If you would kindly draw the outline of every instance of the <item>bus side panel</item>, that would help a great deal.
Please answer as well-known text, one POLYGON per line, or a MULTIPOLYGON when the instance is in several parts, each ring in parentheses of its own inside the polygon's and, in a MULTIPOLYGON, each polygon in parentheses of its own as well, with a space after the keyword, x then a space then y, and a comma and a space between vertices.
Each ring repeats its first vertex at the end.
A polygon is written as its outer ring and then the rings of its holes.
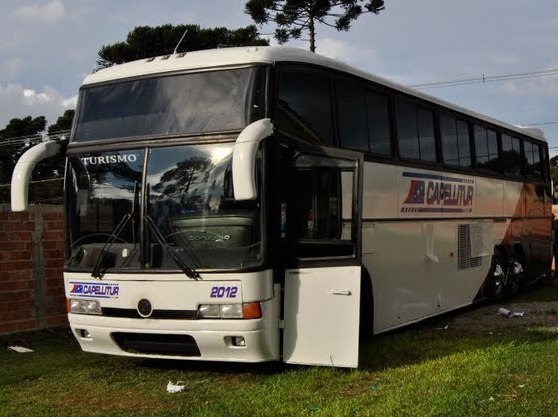
MULTIPOLYGON (((363 219, 394 218, 396 215, 398 207, 397 196, 398 178, 400 174, 401 168, 393 165, 365 162, 363 170, 363 188, 362 213, 363 219)), ((364 246, 367 240, 363 238, 363 252, 365 252, 364 246)))
MULTIPOLYGON (((367 242, 368 250, 363 256, 363 263, 371 272, 374 295, 374 305, 375 333, 397 327, 472 303, 490 268, 490 255, 481 256, 478 262, 458 268, 458 227, 466 222, 455 221, 431 222, 418 220, 409 222, 384 221, 376 222, 365 222, 363 229, 363 241, 367 242)), ((488 223, 490 234, 492 230, 492 223, 488 223)))
POLYGON ((520 261, 531 279, 543 273, 550 260, 550 220, 546 215, 544 187, 499 179, 478 177, 368 162, 364 165, 362 260, 370 274, 373 283, 375 332, 380 332, 473 303, 488 275, 495 246, 501 246, 516 256, 512 248, 521 255, 520 261))
POLYGON ((503 216, 505 203, 504 202, 504 185, 502 180, 480 177, 476 177, 476 193, 475 197, 476 207, 476 216, 479 217, 491 218, 503 216))
MULTIPOLYGON (((483 247, 492 247, 492 223, 486 224, 476 219, 469 220, 476 212, 478 197, 476 193, 479 188, 471 177, 455 174, 444 176, 439 172, 371 163, 366 163, 364 169, 363 242, 362 246, 363 262, 371 274, 374 294, 375 326, 377 332, 396 327, 472 303, 489 269, 491 250, 484 250, 480 262, 458 269, 458 226, 477 226, 486 231, 483 247)), ((486 206, 480 205, 481 210, 494 213, 502 209, 502 183, 493 186, 490 182, 480 182, 481 194, 488 196, 492 199, 486 206)), ((506 231, 503 227, 499 232, 501 238, 506 231)))

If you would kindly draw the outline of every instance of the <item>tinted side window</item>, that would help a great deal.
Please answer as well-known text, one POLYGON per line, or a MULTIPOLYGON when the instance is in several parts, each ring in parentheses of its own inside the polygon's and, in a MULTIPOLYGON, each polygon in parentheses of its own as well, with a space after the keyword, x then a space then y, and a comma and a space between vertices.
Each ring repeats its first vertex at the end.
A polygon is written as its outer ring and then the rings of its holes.
POLYGON ((389 103, 388 96, 383 95, 372 91, 368 91, 366 97, 368 120, 369 141, 370 151, 377 154, 386 155, 391 155, 391 138, 389 112, 389 103))
POLYGON ((525 167, 525 172, 527 176, 542 177, 541 153, 539 145, 529 141, 524 141, 525 167))
POLYGON ((382 155, 391 155, 391 141, 388 97, 370 89, 366 83, 347 78, 337 81, 337 103, 339 135, 341 147, 371 152, 382 155))
POLYGON ((419 137, 420 159, 424 161, 436 162, 435 132, 434 127, 434 115, 432 111, 424 108, 418 107, 418 117, 419 137))
POLYGON ((299 65, 281 66, 279 70, 278 98, 276 103, 277 121, 277 126, 279 130, 313 143, 334 146, 330 100, 329 77, 325 71, 315 68, 299 65))
POLYGON ((469 124, 463 121, 459 120, 457 122, 457 135, 459 154, 459 163, 461 167, 471 167, 471 148, 470 143, 469 124))
POLYGON ((443 155, 443 161, 445 165, 467 168, 471 166, 469 135, 469 128, 467 123, 451 116, 442 114, 440 120, 440 126, 443 155))
POLYGON ((476 124, 474 128, 475 136, 476 160, 478 168, 495 172, 499 172, 498 143, 497 133, 492 130, 476 124))
POLYGON ((517 138, 503 133, 502 138, 502 156, 501 161, 502 169, 505 174, 509 176, 519 176, 521 173, 521 157, 520 140, 517 138))
POLYGON ((396 104, 396 114, 397 120, 396 124, 397 130, 397 137, 400 156, 404 158, 420 159, 419 145, 418 140, 418 132, 416 116, 416 105, 406 100, 398 98, 396 104))
POLYGON ((337 84, 337 98, 338 120, 339 136, 341 147, 365 151, 369 151, 367 111, 366 104, 366 86, 358 81, 349 79, 340 79, 337 84))
POLYGON ((396 124, 399 149, 400 156, 404 158, 415 159, 423 161, 433 162, 437 161, 436 154, 434 128, 434 116, 432 111, 400 97, 398 97, 396 103, 396 116, 397 120, 396 124))

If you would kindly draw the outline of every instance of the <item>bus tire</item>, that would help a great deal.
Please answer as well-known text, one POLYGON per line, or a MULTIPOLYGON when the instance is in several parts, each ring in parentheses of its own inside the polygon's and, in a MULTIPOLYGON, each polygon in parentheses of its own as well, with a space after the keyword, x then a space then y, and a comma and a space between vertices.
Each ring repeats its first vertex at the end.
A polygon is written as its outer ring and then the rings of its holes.
POLYGON ((518 294, 522 286, 523 282, 523 267, 521 263, 520 258, 513 250, 508 258, 507 267, 506 296, 510 297, 514 296, 518 294))
POLYGON ((489 290, 490 298, 497 301, 503 299, 505 295, 505 290, 506 266, 505 257, 500 250, 495 250, 495 251, 492 257, 488 280, 489 284, 489 290))

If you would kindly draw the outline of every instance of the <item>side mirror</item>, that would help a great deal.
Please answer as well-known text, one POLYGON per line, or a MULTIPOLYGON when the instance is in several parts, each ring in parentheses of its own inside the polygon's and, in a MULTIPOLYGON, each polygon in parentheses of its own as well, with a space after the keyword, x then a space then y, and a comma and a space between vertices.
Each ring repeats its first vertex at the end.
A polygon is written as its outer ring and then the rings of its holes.
POLYGON ((254 200, 257 196, 255 172, 256 155, 260 142, 273 134, 273 126, 270 119, 265 119, 261 119, 249 125, 241 132, 234 145, 232 165, 233 187, 235 200, 254 200))
POLYGON ((37 163, 47 158, 55 156, 61 152, 61 147, 60 143, 53 141, 48 141, 37 144, 25 152, 18 161, 13 171, 11 185, 11 209, 15 212, 24 211, 28 209, 28 188, 32 172, 37 163))

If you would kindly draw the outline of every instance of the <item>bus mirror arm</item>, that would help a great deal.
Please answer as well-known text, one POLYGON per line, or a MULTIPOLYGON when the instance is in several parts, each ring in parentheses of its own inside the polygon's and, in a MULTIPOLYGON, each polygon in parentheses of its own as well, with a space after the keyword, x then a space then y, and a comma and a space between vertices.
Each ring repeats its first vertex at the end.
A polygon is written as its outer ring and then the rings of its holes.
POLYGON ((256 155, 260 142, 273 134, 273 126, 269 118, 265 118, 252 123, 245 128, 238 137, 234 145, 232 166, 233 186, 235 200, 254 200, 257 196, 255 172, 256 174, 256 155))
POLYGON ((46 141, 38 144, 26 151, 19 159, 13 171, 11 183, 11 207, 12 211, 17 212, 28 210, 28 188, 32 172, 37 163, 43 160, 57 155, 62 152, 62 144, 55 141, 46 141))

